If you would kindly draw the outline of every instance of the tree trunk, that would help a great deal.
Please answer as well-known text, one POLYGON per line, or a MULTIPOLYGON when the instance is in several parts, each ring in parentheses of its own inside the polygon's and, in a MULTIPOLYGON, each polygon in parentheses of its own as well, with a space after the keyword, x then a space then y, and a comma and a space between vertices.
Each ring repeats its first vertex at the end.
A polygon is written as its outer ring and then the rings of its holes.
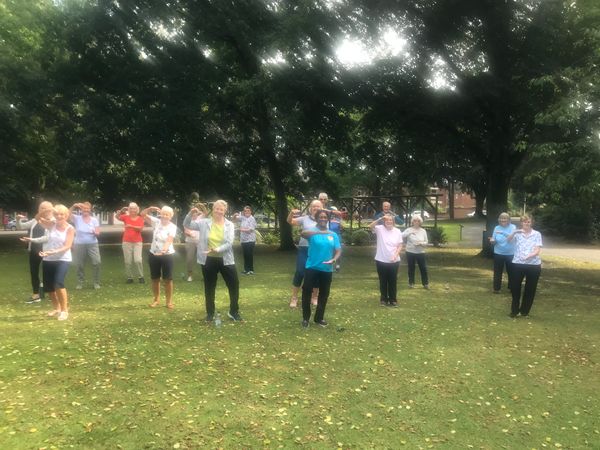
POLYGON ((455 184, 452 180, 449 184, 448 208, 448 210, 450 219, 454 219, 455 217, 455 184))

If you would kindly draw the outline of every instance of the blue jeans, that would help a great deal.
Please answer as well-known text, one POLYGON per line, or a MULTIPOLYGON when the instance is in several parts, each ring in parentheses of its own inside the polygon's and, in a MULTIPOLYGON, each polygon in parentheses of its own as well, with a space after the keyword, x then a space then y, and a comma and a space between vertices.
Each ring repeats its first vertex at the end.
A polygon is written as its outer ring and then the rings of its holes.
POLYGON ((304 278, 306 262, 308 257, 308 247, 304 247, 300 246, 297 250, 296 266, 296 270, 293 279, 293 286, 300 287, 304 278))

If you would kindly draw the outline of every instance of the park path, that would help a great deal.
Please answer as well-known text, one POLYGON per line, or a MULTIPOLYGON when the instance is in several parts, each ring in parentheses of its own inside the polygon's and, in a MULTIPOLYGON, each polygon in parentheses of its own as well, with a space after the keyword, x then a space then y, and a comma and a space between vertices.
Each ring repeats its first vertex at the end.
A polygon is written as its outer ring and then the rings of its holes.
MULTIPOLYGON (((559 239, 553 238, 543 237, 544 246, 542 255, 578 260, 583 262, 600 263, 600 246, 565 243, 559 239)), ((462 241, 454 243, 449 243, 449 247, 455 246, 461 248, 480 248, 482 243, 482 235, 484 228, 484 223, 474 222, 465 225, 462 231, 462 241)))

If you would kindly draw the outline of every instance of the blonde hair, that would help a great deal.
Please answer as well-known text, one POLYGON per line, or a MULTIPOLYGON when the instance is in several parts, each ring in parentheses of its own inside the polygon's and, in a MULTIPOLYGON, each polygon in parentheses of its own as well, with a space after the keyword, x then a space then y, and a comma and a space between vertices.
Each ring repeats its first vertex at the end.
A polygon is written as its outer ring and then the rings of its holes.
POLYGON ((533 223, 533 217, 527 214, 523 214, 520 218, 520 222, 523 222, 527 220, 533 223))
POLYGON ((163 206, 161 209, 161 215, 167 215, 171 218, 172 218, 174 214, 174 210, 171 207, 167 206, 163 206))
POLYGON ((228 203, 225 201, 221 199, 217 200, 213 203, 213 209, 214 207, 214 206, 219 205, 223 207, 224 207, 225 211, 229 210, 228 209, 228 203))
POLYGON ((91 211, 92 207, 92 204, 88 201, 84 201, 86 202, 82 202, 82 205, 89 208, 91 211))
POLYGON ((54 213, 60 213, 64 214, 67 220, 69 220, 68 219, 70 215, 70 210, 65 205, 59 204, 54 206, 54 213))
POLYGON ((130 202, 128 206, 130 208, 138 211, 139 213, 139 206, 134 202, 130 202))
POLYGON ((503 212, 498 216, 498 220, 505 219, 509 219, 510 221, 510 215, 508 213, 504 212, 503 212))

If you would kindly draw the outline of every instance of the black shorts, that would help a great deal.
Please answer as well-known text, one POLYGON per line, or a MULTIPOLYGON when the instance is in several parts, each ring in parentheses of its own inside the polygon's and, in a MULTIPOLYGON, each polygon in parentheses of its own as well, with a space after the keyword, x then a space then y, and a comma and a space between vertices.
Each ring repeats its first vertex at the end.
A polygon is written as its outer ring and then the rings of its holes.
POLYGON ((150 253, 148 258, 150 270, 151 278, 153 280, 161 279, 161 274, 163 280, 172 280, 174 261, 173 254, 159 255, 155 255, 150 253))

